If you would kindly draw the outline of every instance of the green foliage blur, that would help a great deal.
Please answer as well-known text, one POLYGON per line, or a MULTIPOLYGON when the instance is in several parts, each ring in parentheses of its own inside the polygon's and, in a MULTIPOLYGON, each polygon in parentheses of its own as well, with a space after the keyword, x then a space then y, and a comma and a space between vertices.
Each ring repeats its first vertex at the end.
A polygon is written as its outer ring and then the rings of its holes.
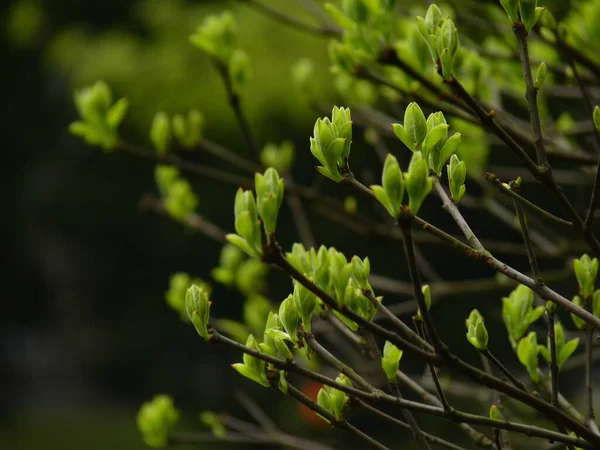
MULTIPOLYGON (((147 147, 167 147, 171 137, 148 135, 153 121, 190 116, 190 111, 201 111, 202 135, 243 155, 246 151, 222 81, 208 57, 191 44, 189 37, 207 16, 231 8, 238 26, 238 44, 252 63, 251 77, 238 80, 244 108, 257 142, 287 149, 280 166, 286 171, 296 155, 298 179, 306 184, 314 182, 309 140, 315 118, 334 104, 375 105, 399 100, 394 92, 353 78, 335 65, 331 68, 327 40, 289 28, 239 2, 166 0, 79 2, 72 0, 16 0, 3 10, 3 46, 17 69, 11 79, 15 88, 10 104, 22 99, 16 113, 29 116, 30 123, 17 119, 12 111, 2 111, 8 126, 7 165, 0 169, 10 187, 6 229, 16 236, 11 245, 23 284, 33 281, 23 304, 14 317, 29 317, 27 327, 65 330, 70 322, 69 340, 77 341, 83 327, 97 328, 89 347, 105 347, 96 360, 81 362, 85 398, 60 400, 46 408, 17 399, 7 421, 0 420, 0 441, 17 450, 37 449, 49 439, 62 448, 142 448, 133 418, 139 404, 158 389, 173 391, 183 409, 196 410, 197 406, 237 408, 228 394, 198 385, 198 379, 237 380, 234 374, 219 373, 228 357, 215 351, 200 362, 195 339, 168 306, 185 316, 181 295, 194 276, 211 274, 220 303, 211 306, 247 323, 255 332, 273 308, 264 295, 267 272, 241 255, 223 255, 227 250, 176 225, 136 212, 137 201, 161 174, 138 162, 87 153, 83 145, 63 132, 76 115, 71 93, 102 80, 110 86, 116 99, 127 98, 129 108, 121 132, 147 147), (63 291, 54 291, 46 273, 60 270, 64 249, 79 248, 87 265, 78 272, 66 263, 64 272, 76 273, 84 287, 74 290, 72 303, 59 303, 63 291), (62 243, 42 254, 40 248, 52 247, 54 232, 62 243), (320 101, 317 106, 306 101, 307 92, 320 101), (90 299, 85 294, 94 288, 102 293, 90 299), (103 401, 103 392, 110 391, 110 401, 103 401), (65 171, 70 175, 69 184, 63 184, 65 171), (45 103, 32 114, 29 107, 45 103), (43 312, 37 317, 37 299, 43 312), (160 294, 172 299, 166 305, 160 294), (49 200, 40 193, 53 192, 49 200), (86 302, 96 306, 85 311, 86 302), (243 306, 244 295, 252 299, 243 306), (94 432, 98 439, 86 439, 94 432)), ((524 88, 519 66, 504 64, 509 52, 504 43, 486 34, 477 20, 478 8, 471 5, 461 11, 466 42, 498 57, 490 64, 468 49, 456 56, 468 88, 487 101, 511 105, 524 88)), ((176 190, 173 185, 161 192, 166 201, 193 191, 200 193, 185 209, 175 201, 169 213, 182 219, 199 204, 204 214, 233 229, 232 213, 235 191, 204 180, 180 180, 176 190)), ((454 118, 450 127, 465 137, 452 164, 455 180, 451 194, 457 202, 464 193, 465 172, 482 174, 489 163, 492 144, 480 129, 454 118)), ((573 43, 600 41, 600 8, 591 1, 547 0, 545 4, 557 18, 565 16, 573 43)), ((344 233, 315 217, 315 224, 332 243, 360 255, 363 250, 384 251, 385 245, 354 242, 344 233)), ((279 7, 285 1, 285 13, 310 23, 311 16, 298 0, 270 0, 263 3, 279 7)), ((416 35, 416 26, 403 19, 393 31, 406 48, 416 35)), ((530 43, 532 60, 554 62, 559 56, 536 41, 530 43)), ((425 12, 428 1, 402 2, 408 18, 425 12)), ((371 147, 353 147, 353 158, 360 162, 376 159, 371 147)), ((414 87, 404 74, 390 69, 389 77, 408 90, 414 87)), ((575 122, 569 111, 562 111, 558 128, 571 129, 575 122)), ((360 144, 377 141, 377 133, 370 130, 354 138, 360 144)), ((297 412, 285 410, 276 402, 270 407, 286 418, 297 419, 297 412)), ((364 164, 363 174, 374 183, 380 182, 371 165, 364 164)), ((398 216, 398 201, 393 205, 386 192, 384 203, 392 215, 398 216)), ((365 206, 348 196, 347 209, 355 212, 365 206)), ((412 62, 431 69, 427 47, 423 47, 426 57, 412 62)), ((284 218, 282 236, 288 243, 294 240, 284 218)), ((542 115, 558 115, 549 105, 543 104, 542 115)), ((376 263, 381 270, 390 261, 383 258, 376 263)), ((389 356, 392 368, 401 355, 389 356)), ((236 62, 242 68, 246 62, 243 55, 236 62)), ((90 349, 78 348, 78 358, 90 349)), ((209 155, 191 156, 211 161, 209 155)), ((498 8, 496 22, 504 20, 498 8)), ((456 7, 460 0, 446 2, 456 7)), ((249 330, 237 330, 242 337, 249 330)))

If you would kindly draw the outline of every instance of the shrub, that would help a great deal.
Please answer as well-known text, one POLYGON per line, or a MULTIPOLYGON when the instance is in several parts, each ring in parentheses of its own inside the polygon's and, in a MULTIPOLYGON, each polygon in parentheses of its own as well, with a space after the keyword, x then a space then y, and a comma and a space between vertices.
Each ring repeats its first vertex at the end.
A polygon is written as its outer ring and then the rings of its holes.
MULTIPOLYGON (((545 440, 572 448, 600 448, 600 435, 595 421, 592 372, 595 331, 600 325, 600 290, 595 290, 600 244, 595 234, 594 220, 600 184, 596 153, 600 152, 600 112, 590 88, 600 82, 600 53, 597 46, 599 2, 590 1, 543 8, 533 0, 502 0, 498 2, 451 2, 441 8, 433 4, 419 14, 392 0, 344 0, 340 6, 325 3, 326 22, 316 7, 317 26, 253 0, 246 2, 283 23, 330 39, 331 75, 345 106, 334 106, 331 114, 317 119, 308 145, 320 176, 361 198, 341 198, 293 181, 294 157, 308 154, 307 149, 296 151, 291 143, 258 143, 243 110, 244 88, 252 75, 251 60, 236 38, 238 26, 231 11, 208 17, 190 37, 190 43, 206 54, 222 79, 249 152, 242 154, 222 147, 204 137, 204 116, 196 110, 172 116, 158 111, 148 133, 153 150, 134 145, 118 133, 129 102, 114 98, 108 85, 101 81, 74 94, 81 119, 71 125, 71 131, 108 152, 121 152, 156 162, 157 197, 145 197, 144 206, 224 244, 222 254, 212 276, 216 282, 237 288, 247 297, 243 322, 212 318, 210 285, 183 272, 173 275, 166 302, 208 342, 234 348, 244 355, 232 367, 241 375, 276 393, 291 397, 314 411, 325 423, 353 434, 359 447, 387 448, 393 438, 353 424, 348 410, 360 410, 411 435, 417 448, 478 446, 497 449, 541 447, 545 440), (333 247, 315 246, 315 232, 307 215, 308 208, 365 238, 401 242, 405 251, 408 284, 372 274, 369 256, 345 254, 333 247), (443 318, 436 315, 436 303, 445 295, 471 292, 488 301, 496 288, 511 290, 506 297, 479 305, 466 318, 466 349, 456 350, 439 328, 443 318), (186 177, 196 175, 235 187, 233 232, 228 233, 198 211, 199 199, 186 177), (482 281, 465 267, 462 281, 440 281, 416 245, 421 243, 439 243, 449 249, 446 263, 483 265, 498 275, 482 281), (584 339, 584 362, 579 373, 586 388, 583 413, 562 394, 559 376, 584 339), (477 236, 486 233, 472 226, 478 214, 491 214, 495 222, 519 232, 521 244, 477 236), (516 371, 493 354, 504 333, 487 327, 484 315, 501 316, 514 357, 523 367, 516 371), (380 185, 360 182, 361 163, 353 163, 356 146, 364 161, 364 148, 373 148, 382 166, 380 185), (361 364, 347 364, 322 342, 330 335, 342 336, 361 353, 361 364), (568 170, 592 185, 584 207, 577 205, 556 166, 568 170), (299 240, 286 251, 278 239, 283 203, 291 209, 299 240), (279 305, 268 290, 267 266, 276 267, 293 282, 279 305), (455 423, 465 438, 452 434, 442 437, 422 419, 429 414, 455 423), (233 173, 189 160, 189 151, 209 152, 232 166, 233 173), (466 380, 473 397, 465 410, 456 406, 452 386, 466 380), (415 380, 410 361, 422 363, 429 371, 435 396, 415 380), (577 291, 561 294, 550 283, 566 274, 577 281, 577 291), (496 153, 518 165, 494 174, 488 161, 496 153), (298 387, 301 377, 322 385, 314 399, 298 387), (407 293, 411 300, 391 305, 379 293, 407 293), (545 260, 569 261, 568 271, 550 272, 545 260), (556 108, 556 102, 575 92, 578 99, 568 108, 556 108), (578 332, 566 329, 558 311, 568 311, 578 332), (480 387, 491 395, 483 410, 474 397, 480 387), (534 424, 518 403, 534 411, 540 424, 534 424), (544 189, 548 199, 534 199, 535 184, 544 189), (469 353, 479 354, 482 368, 470 361, 469 353), (405 400, 401 392, 407 390, 420 401, 405 400), (443 382, 442 375, 454 377, 450 386, 443 382), (392 117, 403 109, 402 124, 392 117), (543 318, 545 331, 536 326, 543 318)), ((137 420, 145 442, 154 447, 211 441, 275 444, 287 447, 328 448, 322 444, 286 433, 259 418, 263 427, 237 428, 216 413, 205 412, 200 416, 212 435, 176 432, 178 412, 166 396, 143 405, 137 420)), ((293 68, 291 77, 297 88, 299 101, 308 102, 320 115, 324 108, 314 86, 312 62, 303 59, 293 68)))

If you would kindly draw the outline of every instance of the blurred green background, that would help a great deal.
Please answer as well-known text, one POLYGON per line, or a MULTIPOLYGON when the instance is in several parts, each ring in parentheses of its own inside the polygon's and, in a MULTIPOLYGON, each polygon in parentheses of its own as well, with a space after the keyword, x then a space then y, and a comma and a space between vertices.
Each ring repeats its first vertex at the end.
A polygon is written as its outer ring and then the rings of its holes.
MULTIPOLYGON (((18 0, 1 6, 4 93, 0 111, 2 123, 2 247, 9 263, 1 275, 4 287, 0 336, 0 446, 11 449, 144 448, 135 425, 135 415, 141 403, 156 393, 170 393, 185 412, 188 427, 198 427, 197 412, 204 409, 241 411, 231 394, 236 387, 259 395, 260 402, 289 430, 304 429, 316 436, 323 432, 301 421, 291 404, 239 377, 227 366, 240 356, 204 345, 163 301, 170 274, 181 270, 206 279, 217 262, 220 245, 168 221, 139 211, 137 205, 144 192, 154 192, 153 164, 89 147, 67 133, 68 124, 77 117, 72 102, 73 90, 101 79, 109 83, 117 97, 128 97, 131 106, 121 133, 131 141, 149 145, 148 126, 158 109, 174 115, 197 107, 206 117, 206 137, 236 151, 245 152, 239 129, 228 106, 222 82, 204 54, 189 44, 188 36, 207 15, 230 7, 239 25, 239 44, 252 58, 253 76, 243 94, 243 106, 259 143, 293 140, 297 150, 296 181, 311 185, 316 178, 307 142, 318 113, 297 99, 290 81, 290 67, 302 57, 312 58, 320 101, 329 108, 338 100, 328 74, 327 41, 284 26, 239 3, 226 1, 140 0, 18 0)), ((374 272, 397 277, 403 266, 400 246, 391 253, 386 242, 360 240, 317 215, 311 214, 319 242, 373 259, 374 272)), ((198 178, 191 179, 199 196, 201 213, 227 229, 232 229, 234 188, 198 178)), ((479 297, 466 295, 438 309, 446 335, 452 330, 451 317, 458 319, 462 331, 450 339, 463 345, 462 321, 479 297)), ((466 261, 447 268, 444 249, 427 250, 444 275, 457 279, 490 273, 466 261)), ((242 297, 235 292, 215 286, 215 312, 222 317, 240 317, 242 297)), ((376 181, 373 149, 362 144, 362 133, 357 133, 353 154, 363 180, 376 181)), ((518 236, 477 214, 476 232, 518 240, 518 236)), ((301 1, 275 0, 265 3, 284 7, 287 13, 309 22, 310 16, 301 1)), ((297 239, 289 215, 283 215, 281 239, 288 248, 297 239)), ((289 286, 283 277, 274 276, 273 301, 281 300, 289 286)), ((204 154, 189 157, 217 167, 222 163, 204 154)), ((489 327, 502 332, 502 324, 496 321, 489 327)), ((498 354, 510 354, 507 341, 498 354)))
MULTIPOLYGON (((147 130, 157 109, 173 114, 195 107, 205 114, 207 137, 236 151, 243 144, 219 78, 205 55, 190 45, 188 37, 207 15, 229 7, 234 8, 242 44, 253 60, 253 77, 244 95, 244 107, 259 142, 293 139, 307 143, 315 115, 306 107, 290 108, 298 101, 290 94, 289 67, 301 57, 311 56, 318 64, 318 74, 327 85, 326 41, 303 34, 280 25, 253 10, 231 2, 160 0, 136 1, 23 0, 2 6, 4 98, 2 105, 4 162, 0 166, 3 182, 2 247, 8 251, 9 268, 3 272, 6 299, 2 302, 0 435, 1 447, 14 449, 53 448, 144 448, 134 422, 139 405, 157 392, 172 394, 197 428, 197 412, 203 409, 236 409, 228 383, 235 380, 239 388, 253 390, 251 383, 242 381, 227 367, 237 356, 201 345, 193 329, 184 325, 163 301, 170 273, 184 271, 207 278, 217 262, 220 245, 168 221, 139 212, 136 205, 144 192, 154 192, 153 166, 121 155, 106 155, 69 135, 66 128, 75 117, 72 90, 102 79, 109 83, 117 96, 126 96, 132 104, 122 133, 132 141, 148 144, 147 130)), ((232 229, 232 204, 235 188, 195 179, 202 213, 232 229)), ((240 315, 242 297, 230 291, 220 290, 221 315, 240 315)), ((299 3, 291 2, 297 15, 310 17, 299 3)))

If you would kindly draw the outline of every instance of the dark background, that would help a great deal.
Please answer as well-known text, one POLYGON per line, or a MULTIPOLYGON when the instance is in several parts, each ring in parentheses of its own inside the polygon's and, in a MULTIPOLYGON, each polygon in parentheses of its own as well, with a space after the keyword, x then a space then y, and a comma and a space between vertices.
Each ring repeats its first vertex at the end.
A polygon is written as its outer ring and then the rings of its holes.
MULTIPOLYGON (((228 366, 239 357, 224 350, 203 345, 191 327, 185 326, 163 301, 170 273, 182 270, 206 279, 217 262, 220 245, 164 219, 140 212, 137 204, 144 193, 154 191, 153 165, 122 154, 108 154, 87 146, 67 133, 68 124, 77 117, 72 104, 73 89, 104 78, 118 96, 128 96, 132 106, 121 132, 130 140, 148 145, 147 132, 151 118, 159 108, 173 114, 196 106, 207 118, 206 135, 211 139, 243 153, 243 143, 219 80, 203 54, 189 45, 187 37, 208 13, 232 6, 240 25, 240 44, 253 59, 254 76, 244 96, 244 106, 259 142, 294 140, 297 151, 296 180, 309 185, 315 179, 308 142, 317 113, 298 100, 289 82, 289 67, 301 56, 315 59, 321 100, 329 107, 337 100, 328 77, 326 41, 288 29, 244 7, 226 1, 96 1, 54 0, 4 3, 0 10, 3 97, 0 105, 2 202, 0 247, 7 263, 0 274, 3 288, 0 319, 0 446, 11 449, 56 448, 143 448, 134 421, 139 405, 157 393, 170 393, 185 412, 189 427, 198 427, 197 412, 204 409, 240 411, 232 396, 235 387, 259 394, 260 403, 292 429, 303 426, 291 405, 236 375, 228 366), (15 13, 25 5, 41 15, 15 13)), ((373 259, 373 272, 407 280, 401 248, 385 242, 357 238, 311 212, 318 242, 373 259)), ((463 319, 474 306, 495 313, 488 327, 499 332, 498 354, 510 358, 509 366, 516 367, 498 317, 501 293, 451 298, 436 310, 445 338, 464 347, 463 319)), ((199 212, 231 231, 235 188, 197 178, 192 180, 200 199, 199 212)), ((450 280, 492 275, 462 258, 452 262, 445 248, 424 248, 437 270, 450 280)), ((373 183, 379 169, 373 153, 357 131, 352 161, 360 178, 373 183)), ((215 314, 236 318, 240 316, 242 296, 215 285, 215 314)), ((518 235, 481 214, 472 214, 476 233, 518 241, 518 235)), ((282 242, 288 249, 297 238, 290 217, 284 212, 280 225, 282 242)), ((273 273, 272 301, 282 300, 290 290, 287 279, 273 273)), ((349 193, 326 182, 325 190, 341 198, 349 193)), ((218 167, 220 163, 203 154, 189 157, 218 167)), ((431 221, 444 224, 440 210, 432 208, 431 221)), ((519 269, 527 270, 526 260, 506 258, 519 269)), ((563 263, 544 262, 544 269, 561 268, 563 263)), ((374 212, 358 201, 362 212, 374 212)), ((571 279, 562 287, 574 291, 571 279)), ((299 17, 306 13, 295 5, 299 17)), ((502 154, 493 161, 504 163, 502 154)))

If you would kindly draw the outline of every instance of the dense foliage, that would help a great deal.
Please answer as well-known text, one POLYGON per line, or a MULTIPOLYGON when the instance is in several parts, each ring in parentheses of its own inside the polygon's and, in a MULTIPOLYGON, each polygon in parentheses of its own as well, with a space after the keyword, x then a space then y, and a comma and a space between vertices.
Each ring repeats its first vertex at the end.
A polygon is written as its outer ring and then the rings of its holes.
MULTIPOLYGON (((596 328, 600 327, 600 291, 596 287, 600 246, 594 226, 600 181, 600 109, 595 98, 600 80, 600 7, 597 1, 550 2, 539 6, 535 0, 469 1, 410 8, 394 0, 343 0, 341 4, 309 5, 313 21, 253 0, 244 2, 280 22, 329 40, 331 83, 335 87, 338 107, 323 103, 312 60, 303 59, 291 68, 285 102, 313 109, 318 118, 304 148, 296 149, 290 142, 262 143, 257 139, 242 103, 254 71, 248 49, 242 49, 237 20, 229 10, 207 17, 189 37, 190 48, 205 53, 222 82, 247 148, 233 151, 206 138, 205 116, 194 108, 177 114, 158 110, 148 126, 149 149, 128 141, 118 129, 127 116, 129 100, 116 97, 102 80, 75 92, 75 102, 80 118, 69 130, 91 145, 155 162, 156 196, 145 196, 143 206, 223 244, 220 259, 211 274, 174 273, 165 299, 185 323, 189 321, 203 340, 242 352, 242 361, 231 366, 245 378, 306 405, 327 424, 353 434, 358 447, 393 448, 400 433, 412 437, 415 448, 547 448, 546 444, 587 449, 600 448, 600 436, 595 415, 593 369, 596 328), (407 262, 400 281, 371 273, 371 255, 352 255, 317 243, 317 229, 312 226, 309 209, 330 223, 354 231, 359 238, 402 243, 407 262), (435 305, 444 294, 462 292, 475 292, 489 304, 477 303, 463 323, 449 326, 453 335, 464 333, 469 346, 456 348, 441 331, 435 305), (195 175, 237 188, 233 204, 233 221, 222 228, 202 213, 202 202, 210 202, 210 193, 196 193, 188 178, 195 175), (214 298, 207 277, 220 284, 236 288, 246 297, 243 321, 212 317, 214 298), (442 281, 419 247, 435 243, 448 248, 440 267, 465 264, 461 281, 442 281), (585 390, 583 405, 574 405, 561 393, 560 374, 571 361, 585 390), (490 215, 496 224, 519 233, 520 243, 484 233, 474 222, 482 215, 490 215), (309 186, 294 181, 294 177, 307 180, 294 162, 310 152, 321 181, 309 186), (293 282, 281 300, 273 296, 267 267, 275 267, 293 282), (357 424, 355 410, 395 427, 393 437, 357 424), (494 355, 499 342, 507 340, 520 367, 517 371, 494 355), (452 387, 462 380, 469 383, 473 400, 456 407, 452 387), (426 423, 427 414, 455 423, 457 432, 440 433, 426 423), (232 166, 229 172, 197 161, 193 153, 208 153, 232 166), (472 275, 466 261, 493 270, 497 275, 484 281, 472 275), (552 281, 566 277, 575 278, 578 288, 570 292, 553 289, 552 281), (500 316, 506 332, 488 330, 484 314, 500 316), (298 386, 302 378, 317 382, 321 388, 311 397, 298 386), (346 363, 333 335, 355 350, 351 363, 346 363), (281 230, 285 204, 291 212, 296 231, 281 230), (587 189, 583 206, 575 202, 570 182, 587 189), (417 381, 414 367, 426 367, 432 386, 417 381), (392 305, 379 293, 405 294, 407 301, 392 305), (498 285, 510 291, 504 298, 489 293, 498 285), (491 170, 495 155, 511 165, 491 170), (348 195, 343 199, 330 192, 334 183, 348 195), (487 396, 483 405, 474 399, 480 387, 487 396), (540 187, 546 193, 539 201, 529 193, 540 187), (288 247, 281 243, 291 234, 298 240, 288 247), (403 392, 414 394, 418 401, 404 399, 403 392), (373 177, 366 168, 375 168, 382 176, 373 177), (580 347, 583 363, 573 362, 580 347), (563 262, 569 269, 551 272, 563 262), (450 386, 442 378, 452 376, 450 386)), ((179 412, 169 397, 162 395, 143 405, 137 419, 145 442, 152 447, 217 441, 301 448, 330 448, 313 440, 282 431, 250 406, 260 426, 239 427, 227 416, 205 411, 200 417, 211 433, 183 433, 178 427, 179 412)))

